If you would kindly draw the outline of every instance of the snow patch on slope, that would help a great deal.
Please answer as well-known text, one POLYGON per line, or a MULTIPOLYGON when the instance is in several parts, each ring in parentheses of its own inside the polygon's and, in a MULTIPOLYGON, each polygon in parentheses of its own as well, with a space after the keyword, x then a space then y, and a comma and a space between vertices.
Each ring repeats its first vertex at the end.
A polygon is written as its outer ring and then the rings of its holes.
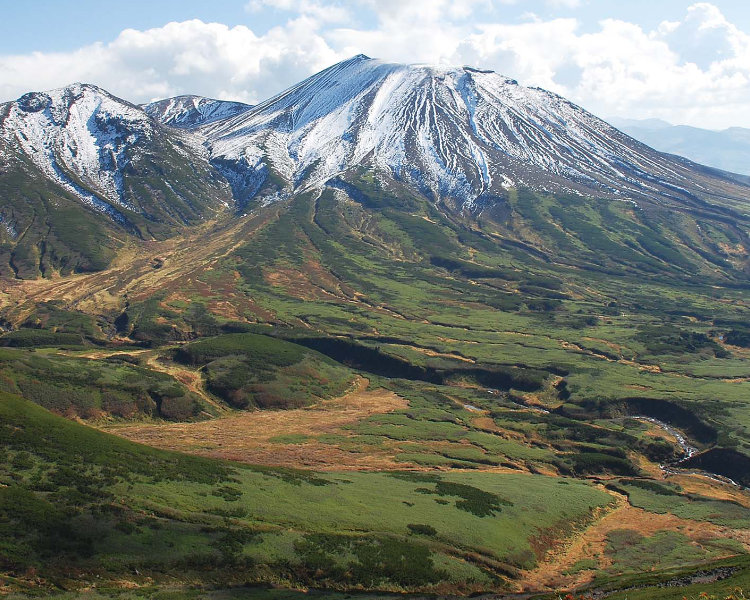
POLYGON ((225 174, 233 169, 238 178, 263 172, 256 161, 248 162, 245 156, 266 157, 277 171, 295 187, 319 186, 343 171, 368 161, 397 178, 405 179, 438 198, 451 196, 470 209, 481 195, 501 192, 523 179, 541 188, 560 191, 583 188, 617 196, 654 193, 653 184, 663 185, 666 180, 678 186, 685 176, 670 168, 663 156, 636 142, 589 113, 558 96, 541 89, 521 86, 516 81, 489 71, 426 65, 404 65, 375 60, 361 55, 328 68, 250 110, 204 128, 214 162, 222 163, 225 174))
POLYGON ((122 171, 137 158, 132 150, 137 141, 153 136, 154 124, 140 109, 117 99, 95 86, 75 84, 68 87, 52 91, 27 94, 3 107, 0 123, 0 139, 11 152, 19 151, 26 155, 47 177, 96 209, 121 220, 122 216, 112 205, 130 208, 124 198, 122 171))
POLYGON ((142 106, 146 113, 161 123, 173 127, 183 129, 191 129, 220 120, 226 119, 249 110, 251 106, 240 102, 224 101, 192 95, 184 95, 153 102, 142 106))

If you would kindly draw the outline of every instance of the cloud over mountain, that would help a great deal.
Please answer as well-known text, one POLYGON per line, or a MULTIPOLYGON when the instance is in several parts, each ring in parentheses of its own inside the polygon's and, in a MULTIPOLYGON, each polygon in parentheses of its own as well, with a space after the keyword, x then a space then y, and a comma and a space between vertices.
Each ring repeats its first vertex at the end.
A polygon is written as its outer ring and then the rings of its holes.
POLYGON ((563 94, 598 114, 619 114, 639 118, 650 116, 711 127, 750 125, 750 35, 728 20, 713 3, 694 3, 686 12, 651 29, 624 20, 606 19, 587 30, 576 16, 576 2, 563 2, 567 17, 544 18, 528 12, 521 21, 512 17, 508 5, 524 6, 524 0, 417 0, 407 3, 394 0, 342 2, 334 0, 252 0, 246 5, 249 23, 260 10, 280 13, 281 24, 261 33, 246 25, 233 26, 190 20, 145 30, 125 29, 112 41, 93 44, 68 52, 0 56, 0 100, 12 99, 29 89, 53 88, 76 80, 94 83, 140 102, 186 93, 255 103, 334 62, 360 52, 390 60, 447 64, 471 64, 490 68, 516 78, 526 85, 537 85, 563 94))

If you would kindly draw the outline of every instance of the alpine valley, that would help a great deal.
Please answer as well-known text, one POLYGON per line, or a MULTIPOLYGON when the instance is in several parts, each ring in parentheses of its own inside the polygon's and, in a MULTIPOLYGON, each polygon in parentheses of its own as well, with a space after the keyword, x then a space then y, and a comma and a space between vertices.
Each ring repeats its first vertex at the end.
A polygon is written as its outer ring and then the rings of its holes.
POLYGON ((86 83, 27 95, 0 106, 0 589, 11 598, 320 598, 490 595, 506 598, 557 598, 561 590, 589 597, 638 600, 737 594, 750 584, 750 179, 651 149, 567 100, 486 70, 386 63, 359 54, 255 106, 187 95, 137 106, 86 83))

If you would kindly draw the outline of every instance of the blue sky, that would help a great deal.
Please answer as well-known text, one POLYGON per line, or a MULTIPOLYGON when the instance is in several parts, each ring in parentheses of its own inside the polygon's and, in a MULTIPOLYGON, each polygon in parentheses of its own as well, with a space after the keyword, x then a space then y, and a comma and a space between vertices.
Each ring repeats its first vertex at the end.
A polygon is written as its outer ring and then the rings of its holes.
POLYGON ((14 99, 26 91, 63 86, 76 80, 94 83, 137 103, 180 93, 192 93, 255 103, 332 63, 359 52, 394 61, 465 64, 498 70, 524 83, 552 89, 600 115, 638 118, 657 117, 674 122, 719 128, 735 125, 750 126, 750 4, 743 1, 627 0, 249 0, 234 1, 160 0, 104 3, 87 0, 0 0, 0 101, 14 99))
MULTIPOLYGON (((247 25, 257 33, 264 33, 273 26, 283 24, 289 15, 287 11, 270 9, 256 12, 247 9, 248 1, 162 0, 102 3, 94 0, 1 0, 0 5, 4 22, 0 25, 0 53, 13 54, 37 51, 58 51, 71 50, 90 43, 114 39, 125 28, 148 29, 161 26, 170 21, 197 19, 207 22, 219 22, 230 26, 247 25)), ((544 18, 575 15, 583 24, 583 30, 593 30, 599 21, 606 18, 617 18, 652 29, 663 21, 678 18, 690 3, 680 0, 589 0, 572 7, 566 2, 553 3, 539 0, 509 4, 498 4, 494 9, 484 10, 477 17, 483 19, 493 18, 509 22, 520 20, 525 13, 532 12, 544 18)), ((750 3, 743 0, 719 0, 711 2, 732 22, 745 31, 750 31, 750 3)), ((358 21, 365 26, 376 27, 376 19, 371 11, 358 11, 358 21)))
MULTIPOLYGON (((258 33, 264 33, 273 26, 282 24, 288 17, 288 12, 281 10, 250 11, 246 1, 164 0, 152 1, 134 0, 103 5, 101 1, 89 0, 27 0, 23 2, 12 0, 3 0, 0 5, 4 22, 0 23, 0 53, 13 54, 41 51, 58 51, 71 50, 86 44, 113 39, 125 28, 148 29, 161 26, 170 21, 181 21, 193 19, 230 25, 247 25, 258 33)), ((607 18, 623 19, 651 29, 664 20, 672 20, 683 12, 689 4, 682 0, 590 0, 571 7, 565 3, 550 3, 539 0, 531 2, 517 2, 482 11, 478 18, 486 19, 493 16, 505 21, 520 20, 525 13, 532 12, 544 18, 574 15, 581 20, 584 29, 592 30, 600 20, 607 18)), ((729 20, 745 31, 750 31, 750 3, 739 0, 712 1, 729 20)), ((375 26, 376 20, 371 11, 359 11, 358 20, 365 25, 375 26)))

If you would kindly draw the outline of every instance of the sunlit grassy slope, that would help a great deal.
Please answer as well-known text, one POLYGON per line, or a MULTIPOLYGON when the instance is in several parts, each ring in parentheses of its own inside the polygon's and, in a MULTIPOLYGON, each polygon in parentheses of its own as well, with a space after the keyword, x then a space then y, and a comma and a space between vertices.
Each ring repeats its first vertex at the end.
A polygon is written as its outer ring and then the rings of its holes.
POLYGON ((340 586, 357 585, 379 588, 429 588, 448 581, 461 589, 499 583, 518 569, 535 565, 540 535, 549 543, 573 525, 591 519, 593 509, 609 504, 612 497, 584 482, 524 474, 314 473, 302 471, 247 467, 159 451, 121 440, 56 416, 16 396, 3 394, 0 400, 0 439, 3 448, 0 495, 3 568, 22 584, 33 567, 48 587, 64 582, 84 569, 108 577, 124 576, 137 580, 182 577, 186 581, 202 572, 208 579, 249 580, 340 586))
POLYGON ((190 235, 143 247, 98 273, 8 285, 2 311, 9 332, 1 336, 0 387, 61 413, 118 425, 125 421, 157 427, 165 420, 189 422, 250 409, 306 407, 345 394, 357 373, 402 398, 404 408, 369 415, 331 432, 282 435, 272 441, 287 456, 303 456, 306 448, 358 455, 357 466, 395 465, 411 473, 343 472, 309 473, 193 459, 128 444, 59 419, 14 397, 4 395, 5 444, 4 507, 12 521, 4 568, 22 583, 30 566, 48 565, 44 585, 86 571, 159 579, 180 572, 181 581, 260 581, 343 588, 469 591, 548 583, 534 568, 562 552, 556 541, 573 544, 576 534, 616 505, 623 520, 594 531, 596 552, 553 565, 566 572, 557 581, 586 585, 673 572, 745 552, 740 533, 750 521, 747 499, 737 488, 682 474, 663 482, 659 464, 676 460, 682 451, 665 431, 631 417, 652 416, 680 429, 700 451, 728 453, 702 463, 741 483, 750 482, 750 390, 747 219, 741 209, 708 204, 681 208, 512 190, 497 205, 477 214, 460 214, 362 170, 321 191, 299 195, 190 235), (71 530, 86 534, 51 562, 49 547, 71 530), (12 512, 24 504, 53 516, 40 530, 32 517, 12 512))

